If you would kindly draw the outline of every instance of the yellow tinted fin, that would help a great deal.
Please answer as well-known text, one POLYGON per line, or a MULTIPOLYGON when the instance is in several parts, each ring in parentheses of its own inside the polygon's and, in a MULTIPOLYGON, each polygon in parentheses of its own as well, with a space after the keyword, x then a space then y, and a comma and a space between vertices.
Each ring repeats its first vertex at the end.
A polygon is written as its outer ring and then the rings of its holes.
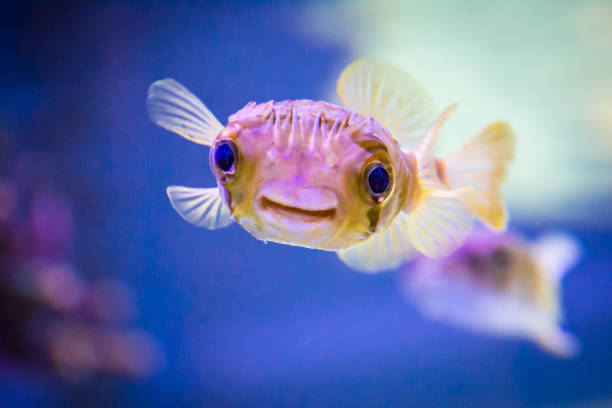
POLYGON ((487 127, 459 150, 449 155, 439 163, 443 181, 449 188, 454 189, 468 187, 459 197, 475 216, 494 229, 501 230, 505 229, 508 217, 501 192, 501 183, 506 175, 507 167, 514 154, 514 135, 509 125, 505 122, 497 122, 487 127))
POLYGON ((344 69, 338 80, 337 87, 337 92, 344 106, 365 116, 370 116, 387 128, 404 150, 412 150, 422 139, 436 114, 436 108, 432 97, 418 81, 408 74, 393 66, 376 60, 361 59, 354 62, 344 69))
POLYGON ((363 242, 348 249, 342 250, 337 252, 340 259, 346 264, 352 268, 362 272, 370 273, 397 268, 410 259, 417 253, 408 238, 406 219, 407 215, 401 211, 389 227, 382 231, 374 234, 363 242))
POLYGON ((415 201, 410 203, 406 209, 406 228, 409 239, 416 249, 428 256, 436 258, 448 255, 461 245, 470 233, 473 223, 473 217, 463 202, 457 197, 466 191, 461 190, 449 190, 443 185, 438 177, 436 162, 434 156, 434 148, 438 131, 457 106, 456 102, 443 111, 430 127, 425 137, 414 153, 416 157, 418 169, 417 194, 415 201))
POLYGON ((435 258, 446 256, 462 245, 471 231, 473 223, 473 217, 467 208, 456 196, 456 192, 440 189, 423 188, 420 204, 407 215, 406 226, 408 237, 414 247, 427 256, 435 258))
POLYGON ((221 124, 202 102, 182 85, 173 79, 165 79, 154 82, 149 88, 147 99, 147 110, 152 121, 162 127, 196 143, 210 146, 215 138, 223 128, 221 124))
POLYGON ((225 227, 233 222, 231 214, 227 206, 224 202, 217 187, 211 188, 193 188, 178 186, 169 186, 167 189, 167 194, 173 207, 183 219, 199 227, 203 227, 211 230, 225 227))

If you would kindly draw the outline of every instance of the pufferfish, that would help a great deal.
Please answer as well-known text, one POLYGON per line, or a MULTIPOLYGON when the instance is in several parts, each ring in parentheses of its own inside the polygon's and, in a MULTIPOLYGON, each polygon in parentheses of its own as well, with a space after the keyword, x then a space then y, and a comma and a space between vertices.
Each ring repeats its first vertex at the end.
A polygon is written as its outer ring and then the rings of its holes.
POLYGON ((566 234, 550 233, 530 242, 514 234, 496 235, 484 230, 472 233, 461 248, 444 259, 419 258, 403 267, 401 275, 401 288, 404 293, 425 316, 462 326, 476 331, 500 336, 525 338, 534 341, 544 349, 558 356, 569 357, 576 355, 579 345, 574 336, 562 329, 561 287, 563 278, 579 259, 580 249, 576 241, 566 234))
POLYGON ((461 245, 468 235, 475 217, 494 229, 503 230, 508 222, 500 187, 513 154, 514 136, 507 122, 497 122, 487 127, 459 150, 442 159, 433 156, 438 131, 458 104, 452 104, 437 116, 433 98, 412 76, 391 65, 374 60, 362 59, 351 64, 342 72, 337 84, 337 92, 344 106, 310 100, 251 102, 228 118, 224 127, 199 99, 173 79, 159 80, 150 86, 147 99, 148 113, 155 123, 195 143, 211 146, 209 163, 218 185, 210 188, 168 187, 167 194, 174 209, 188 222, 209 229, 223 228, 235 221, 259 240, 337 252, 342 261, 358 270, 371 272, 394 268, 419 252, 431 257, 445 256, 461 245))

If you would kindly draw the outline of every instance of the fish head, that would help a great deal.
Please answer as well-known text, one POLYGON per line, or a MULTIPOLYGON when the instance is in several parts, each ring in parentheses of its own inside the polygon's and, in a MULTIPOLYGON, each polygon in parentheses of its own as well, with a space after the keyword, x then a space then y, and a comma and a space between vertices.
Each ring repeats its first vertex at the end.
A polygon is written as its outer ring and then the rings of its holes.
POLYGON ((210 156, 210 164, 226 203, 239 224, 258 239, 325 250, 337 250, 352 246, 391 222, 405 201, 411 180, 408 162, 396 143, 389 137, 381 137, 345 121, 343 126, 332 120, 325 122, 303 111, 300 116, 292 114, 296 125, 279 115, 276 119, 241 119, 228 124, 213 143, 210 156))

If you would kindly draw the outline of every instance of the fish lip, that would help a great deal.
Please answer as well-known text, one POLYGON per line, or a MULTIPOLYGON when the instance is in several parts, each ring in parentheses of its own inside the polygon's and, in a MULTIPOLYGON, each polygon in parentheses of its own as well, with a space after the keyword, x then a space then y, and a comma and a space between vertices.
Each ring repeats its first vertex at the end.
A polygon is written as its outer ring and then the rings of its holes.
POLYGON ((298 223, 304 226, 319 223, 332 223, 338 216, 340 207, 339 198, 334 189, 325 185, 316 184, 304 185, 303 181, 294 179, 274 179, 265 181, 258 189, 255 208, 265 220, 276 228, 287 229, 299 228, 298 223))
POLYGON ((336 207, 332 207, 325 209, 318 209, 314 210, 301 207, 287 205, 273 200, 264 195, 260 200, 260 205, 263 210, 273 212, 285 218, 296 219, 303 222, 315 222, 319 221, 330 220, 334 218, 336 214, 336 207))

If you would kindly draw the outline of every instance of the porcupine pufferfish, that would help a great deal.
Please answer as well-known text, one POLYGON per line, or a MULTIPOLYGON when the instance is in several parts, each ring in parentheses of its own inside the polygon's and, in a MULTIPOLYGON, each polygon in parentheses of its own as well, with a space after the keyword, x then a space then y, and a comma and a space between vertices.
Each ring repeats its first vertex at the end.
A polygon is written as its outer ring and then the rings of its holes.
POLYGON ((462 247, 446 258, 438 259, 420 257, 402 267, 401 286, 405 294, 424 315, 440 321, 444 321, 479 332, 506 337, 522 337, 533 341, 549 352, 561 357, 573 357, 578 353, 579 343, 573 335, 565 331, 560 324, 563 319, 561 296, 562 279, 577 262, 580 255, 580 246, 571 236, 559 233, 551 233, 531 242, 515 234, 495 234, 484 230, 472 232, 462 247))
POLYGON ((150 86, 147 99, 148 113, 155 123, 195 143, 211 146, 209 164, 218 186, 209 188, 167 187, 167 194, 174 209, 188 222, 209 229, 223 228, 235 221, 259 240, 337 252, 341 260, 354 269, 371 272, 395 268, 419 252, 431 257, 445 256, 461 245, 468 235, 476 218, 495 230, 505 230, 507 215, 500 188, 507 166, 513 155, 514 136, 507 122, 492 123, 460 149, 442 159, 434 157, 434 148, 438 131, 458 104, 452 104, 437 116, 433 98, 412 76, 391 65, 374 60, 362 59, 350 64, 340 75, 336 89, 344 107, 321 101, 298 100, 251 102, 228 118, 224 127, 198 98, 173 79, 158 80, 150 86))

